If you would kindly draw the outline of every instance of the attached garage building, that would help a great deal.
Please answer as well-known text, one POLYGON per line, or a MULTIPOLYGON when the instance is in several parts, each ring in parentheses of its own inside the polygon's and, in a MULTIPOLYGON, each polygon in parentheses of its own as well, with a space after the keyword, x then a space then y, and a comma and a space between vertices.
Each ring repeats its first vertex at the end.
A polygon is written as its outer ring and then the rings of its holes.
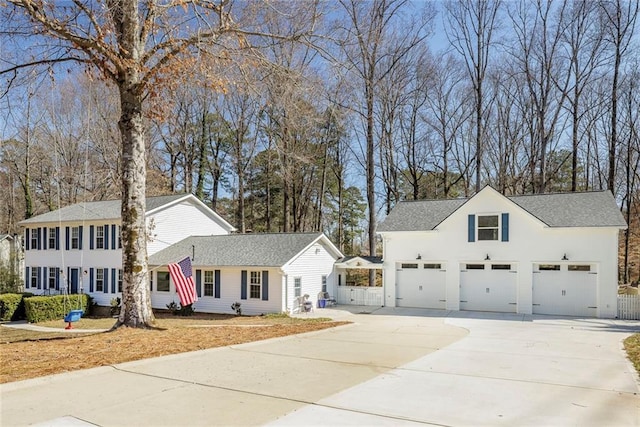
POLYGON ((618 275, 617 268, 618 233, 627 226, 609 191, 516 196, 506 197, 488 186, 469 199, 432 200, 399 202, 377 229, 383 240, 384 303, 388 306, 574 316, 611 318, 616 316, 618 275))

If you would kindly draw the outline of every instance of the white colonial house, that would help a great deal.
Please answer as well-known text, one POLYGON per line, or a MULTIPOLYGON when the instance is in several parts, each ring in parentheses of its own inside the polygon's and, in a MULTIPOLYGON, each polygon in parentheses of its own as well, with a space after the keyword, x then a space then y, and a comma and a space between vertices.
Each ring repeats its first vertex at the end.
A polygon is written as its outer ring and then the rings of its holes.
MULTIPOLYGON (((69 293, 89 293, 98 305, 109 305, 112 298, 120 295, 122 272, 122 253, 120 237, 120 200, 110 200, 75 204, 22 221, 20 225, 24 227, 25 245, 25 290, 37 294, 56 294, 68 288, 69 293)), ((149 234, 148 254, 151 255, 192 234, 208 234, 212 235, 229 234, 235 228, 192 195, 182 194, 147 198, 147 226, 149 234)))
MULTIPOLYGON (((164 309, 171 302, 180 302, 169 276, 167 264, 177 262, 188 256, 192 259, 193 272, 199 299, 194 305, 197 312, 234 313, 230 305, 240 301, 243 314, 259 314, 292 310, 296 297, 307 294, 315 306, 319 291, 327 290, 327 282, 333 282, 333 263, 342 255, 323 233, 246 234, 230 234, 235 228, 191 194, 147 198, 147 224, 149 239, 147 249, 149 258, 151 299, 152 307, 164 309)), ((108 306, 113 298, 122 296, 122 254, 120 238, 120 200, 79 203, 20 222, 25 229, 25 290, 36 294, 85 293, 90 294, 98 305, 108 306)))
POLYGON ((167 264, 190 257, 199 300, 193 304, 196 311, 219 313, 233 313, 232 304, 241 303, 242 314, 254 314, 291 312, 298 308, 299 297, 306 295, 313 306, 317 305, 317 294, 330 290, 329 284, 334 282, 334 262, 344 256, 324 234, 317 233, 267 233, 222 235, 218 236, 191 236, 149 257, 149 265, 153 269, 152 302, 155 307, 163 308, 172 301, 179 302, 174 286, 169 277, 167 264))
POLYGON ((400 202, 377 229, 383 241, 384 306, 417 307, 453 310, 473 310, 512 313, 562 315, 613 318, 617 313, 618 258, 618 231, 627 227, 610 191, 531 195, 506 197, 490 187, 486 187, 469 199, 415 201, 400 202))

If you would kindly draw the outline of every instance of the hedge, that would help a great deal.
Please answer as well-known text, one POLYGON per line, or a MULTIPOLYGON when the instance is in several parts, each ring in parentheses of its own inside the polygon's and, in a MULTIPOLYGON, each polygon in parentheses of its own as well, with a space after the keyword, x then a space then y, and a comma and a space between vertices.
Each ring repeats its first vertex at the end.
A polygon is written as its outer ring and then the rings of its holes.
POLYGON ((36 296, 25 299, 26 318, 28 322, 33 323, 59 319, 64 319, 70 310, 81 309, 87 314, 87 307, 91 307, 91 297, 86 294, 74 294, 67 297, 66 295, 44 296, 36 296))
POLYGON ((33 295, 34 294, 28 293, 21 294, 15 293, 8 293, 4 294, 0 294, 0 321, 9 321, 24 320, 26 317, 24 299, 33 295))

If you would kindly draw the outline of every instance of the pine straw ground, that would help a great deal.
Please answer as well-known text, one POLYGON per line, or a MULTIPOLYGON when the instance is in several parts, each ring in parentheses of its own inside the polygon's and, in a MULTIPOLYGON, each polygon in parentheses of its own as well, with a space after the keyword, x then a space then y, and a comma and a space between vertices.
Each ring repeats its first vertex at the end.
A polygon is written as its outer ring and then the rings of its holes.
MULTIPOLYGON (((159 314, 157 320, 158 330, 147 330, 124 328, 111 332, 84 334, 40 333, 0 327, 0 383, 10 382, 59 373, 178 353, 243 343, 325 329, 349 322, 333 322, 328 319, 308 319, 290 318, 285 315, 246 317, 198 314, 188 318, 159 314)), ((74 328, 79 329, 91 329, 108 328, 114 324, 114 319, 82 319, 74 328)), ((62 329, 66 325, 58 321, 39 324, 62 329)))

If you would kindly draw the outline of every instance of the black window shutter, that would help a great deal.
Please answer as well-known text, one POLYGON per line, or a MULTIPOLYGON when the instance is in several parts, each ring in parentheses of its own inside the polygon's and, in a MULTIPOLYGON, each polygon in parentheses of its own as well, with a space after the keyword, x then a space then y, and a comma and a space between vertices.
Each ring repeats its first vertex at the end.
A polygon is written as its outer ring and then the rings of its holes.
POLYGON ((216 298, 220 298, 220 293, 221 295, 220 288, 220 270, 215 270, 214 273, 214 297, 216 298))
POLYGON ((89 228, 89 249, 92 250, 94 249, 94 225, 90 225, 89 228))
POLYGON ((475 240, 475 215, 469 213, 468 218, 468 242, 474 242, 475 240))
POLYGON ((195 282, 196 288, 197 296, 200 297, 202 296, 201 291, 202 271, 198 269, 194 272, 196 272, 196 284, 195 282))
POLYGON ((82 250, 83 240, 83 226, 79 226, 79 242, 78 247, 79 245, 79 250, 82 250))
POLYGON ((502 220, 501 229, 502 227, 501 239, 504 243, 509 241, 509 214, 507 213, 502 213, 502 220))
POLYGON ((241 299, 246 300, 247 298, 247 271, 242 269, 241 274, 241 299))
POLYGON ((70 248, 70 227, 66 226, 68 227, 65 227, 65 250, 69 250, 70 248))
POLYGON ((58 225, 55 230, 55 249, 58 250, 60 249, 60 243, 59 245, 60 235, 60 228, 58 225))
POLYGON ((94 290, 94 268, 90 268, 89 271, 89 291, 92 293, 94 290))
POLYGON ((25 246, 26 250, 30 250, 30 230, 29 228, 25 228, 25 246))
POLYGON ((262 300, 264 301, 268 301, 269 297, 269 272, 265 270, 266 271, 262 271, 262 300))

